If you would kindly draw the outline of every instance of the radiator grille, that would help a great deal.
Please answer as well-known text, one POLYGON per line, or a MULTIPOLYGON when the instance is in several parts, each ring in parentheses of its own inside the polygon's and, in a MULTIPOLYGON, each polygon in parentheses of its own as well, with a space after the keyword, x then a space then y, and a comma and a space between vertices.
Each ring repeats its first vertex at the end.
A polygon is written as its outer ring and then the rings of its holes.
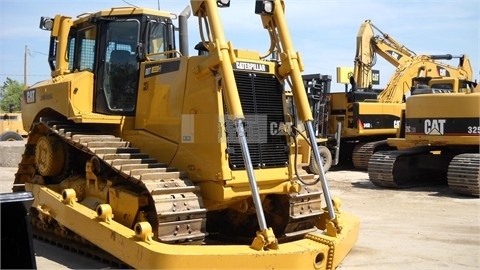
MULTIPOLYGON (((280 123, 284 123, 283 104, 282 95, 283 91, 283 87, 275 76, 269 74, 241 72, 238 71, 234 73, 242 107, 245 117, 244 124, 248 146, 252 162, 253 168, 266 168, 281 167, 288 164, 288 159, 289 149, 287 145, 287 139, 285 135, 280 135, 276 131, 280 123)), ((227 140, 227 152, 229 156, 230 169, 245 169, 242 154, 235 127, 232 121, 226 120, 227 140)))

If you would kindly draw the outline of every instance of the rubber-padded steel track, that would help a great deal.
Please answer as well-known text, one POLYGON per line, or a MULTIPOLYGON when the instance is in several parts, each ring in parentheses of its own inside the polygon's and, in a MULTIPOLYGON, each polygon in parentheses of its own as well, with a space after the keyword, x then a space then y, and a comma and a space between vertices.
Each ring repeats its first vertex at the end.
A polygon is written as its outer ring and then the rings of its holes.
POLYGON ((372 155, 369 162, 368 169, 369 178, 372 183, 377 186, 394 188, 398 188, 398 184, 394 181, 393 174, 393 167, 396 159, 401 153, 397 151, 382 151, 376 153, 372 155))

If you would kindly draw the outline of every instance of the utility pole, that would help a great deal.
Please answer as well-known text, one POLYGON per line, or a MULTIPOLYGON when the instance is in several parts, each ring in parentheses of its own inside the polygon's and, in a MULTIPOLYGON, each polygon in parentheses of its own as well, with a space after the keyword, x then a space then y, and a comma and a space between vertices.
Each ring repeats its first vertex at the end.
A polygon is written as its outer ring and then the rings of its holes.
POLYGON ((27 86, 27 73, 28 61, 27 56, 28 58, 28 49, 27 45, 25 45, 24 60, 24 85, 25 89, 27 86))

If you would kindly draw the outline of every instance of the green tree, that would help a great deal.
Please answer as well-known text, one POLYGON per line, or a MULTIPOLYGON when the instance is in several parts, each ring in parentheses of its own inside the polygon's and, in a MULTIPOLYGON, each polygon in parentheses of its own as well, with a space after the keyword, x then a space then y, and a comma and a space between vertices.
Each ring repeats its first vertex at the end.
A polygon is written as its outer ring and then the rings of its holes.
POLYGON ((6 81, 4 83, 0 88, 0 110, 7 112, 11 110, 14 111, 21 111, 21 100, 23 93, 24 85, 17 81, 11 79, 7 77, 6 81))

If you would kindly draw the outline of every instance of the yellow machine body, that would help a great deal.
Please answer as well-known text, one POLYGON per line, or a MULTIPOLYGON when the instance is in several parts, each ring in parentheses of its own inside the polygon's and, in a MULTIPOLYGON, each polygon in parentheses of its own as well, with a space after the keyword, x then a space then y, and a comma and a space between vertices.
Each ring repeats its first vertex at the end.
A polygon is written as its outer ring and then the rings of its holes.
POLYGON ((379 151, 373 154, 369 161, 368 170, 370 181, 378 186, 392 188, 445 184, 454 192, 462 195, 478 197, 480 190, 480 155, 479 151, 480 143, 480 110, 480 93, 475 90, 473 82, 464 81, 454 78, 446 79, 431 79, 428 87, 416 88, 407 100, 402 123, 396 138, 388 138, 387 143, 393 149, 389 151, 379 151))
MULTIPOLYGON (((339 199, 321 200, 321 194, 329 198, 328 186, 318 182, 325 175, 308 174, 294 162, 311 153, 309 144, 303 144, 300 154, 288 127, 291 120, 285 102, 284 80, 290 78, 299 120, 309 122, 312 117, 303 87, 300 73, 303 69, 299 53, 294 52, 284 18, 284 2, 279 0, 269 2, 275 6, 273 13, 259 11, 264 28, 275 34, 280 61, 271 61, 255 52, 238 49, 224 39, 216 1, 191 1, 193 15, 198 17, 200 25, 209 29, 197 56, 189 56, 183 51, 176 50, 168 40, 175 30, 169 12, 135 8, 117 8, 80 16, 77 20, 58 15, 53 18, 42 18, 41 27, 50 31, 56 46, 55 62, 51 62, 52 79, 38 83, 25 90, 22 108, 25 129, 30 131, 26 148, 15 179, 14 191, 31 191, 35 199, 31 212, 34 227, 59 234, 68 239, 83 239, 104 250, 132 267, 165 269, 246 267, 254 269, 335 269, 357 241, 359 230, 359 218, 341 211, 339 199), (99 60, 88 59, 87 49, 70 55, 75 49, 99 43, 92 49, 99 60), (121 54, 129 59, 118 65, 116 57, 121 54)), ((187 17, 183 12, 179 20, 187 17)))
MULTIPOLYGON (((342 136, 345 138, 372 137, 382 135, 395 136, 398 127, 400 122, 401 110, 405 108, 404 104, 388 103, 383 103, 376 100, 365 100, 361 102, 351 102, 348 93, 331 93, 331 100, 332 103, 331 108, 332 113, 330 119, 335 122, 341 121, 343 129, 342 136)), ((334 132, 333 128, 330 132, 334 132)))
POLYGON ((22 119, 22 114, 19 112, 13 112, 11 113, 7 112, 5 113, 0 113, 0 141, 23 140, 23 137, 27 137, 27 133, 24 129, 22 119))
POLYGON ((255 250, 246 245, 222 245, 221 243, 213 245, 171 245, 152 240, 147 229, 135 231, 113 220, 105 219, 99 216, 97 212, 79 203, 73 202, 67 203, 58 192, 47 187, 38 185, 28 187, 36 197, 34 206, 72 230, 78 232, 81 236, 125 262, 139 269, 185 269, 189 268, 208 269, 215 268, 219 269, 236 267, 254 269, 305 269, 335 269, 341 262, 358 239, 359 222, 357 217, 342 212, 338 217, 342 224, 348 225, 340 233, 332 237, 325 234, 317 233, 307 234, 304 239, 280 244, 278 250, 255 250))
POLYGON ((463 145, 478 146, 480 137, 478 122, 480 118, 480 93, 441 93, 435 94, 414 95, 407 100, 407 108, 405 112, 406 129, 404 138, 392 138, 387 140, 389 144, 399 149, 403 149, 421 145, 436 145, 440 146, 453 145, 463 145), (458 126, 448 127, 446 125, 447 121, 454 121, 458 122, 458 126), (462 127, 461 122, 470 123, 462 127))
POLYGON ((332 97, 334 101, 335 110, 346 110, 348 118, 353 120, 346 120, 343 131, 346 137, 357 137, 378 135, 391 137, 395 136, 401 114, 401 110, 405 108, 404 103, 405 97, 409 94, 412 87, 412 79, 420 77, 438 78, 442 77, 472 80, 472 70, 469 58, 463 55, 457 68, 438 61, 436 59, 451 59, 452 55, 417 55, 409 49, 395 41, 391 36, 380 31, 372 22, 368 20, 361 24, 357 38, 357 51, 353 76, 357 85, 363 91, 356 93, 339 93, 332 97), (378 94, 367 90, 372 86, 371 71, 377 53, 397 68, 385 88, 378 94), (374 29, 378 30, 383 35, 374 35, 374 29), (360 118, 360 122, 356 122, 354 118, 360 118), (337 106, 335 104, 342 104, 337 106))
POLYGON ((331 123, 342 121, 342 141, 346 142, 343 147, 348 145, 353 146, 351 158, 356 169, 366 169, 369 157, 376 151, 386 147, 385 139, 394 138, 400 123, 401 112, 405 107, 404 101, 411 91, 413 79, 418 77, 427 78, 454 78, 466 80, 472 80, 472 70, 469 58, 465 55, 457 56, 460 60, 458 66, 452 66, 437 60, 449 60, 455 57, 449 54, 443 55, 418 55, 377 28, 369 19, 361 24, 357 37, 357 45, 354 69, 351 75, 352 89, 343 93, 332 93, 331 123), (384 89, 378 90, 373 90, 372 70, 378 55, 397 68, 384 89))

